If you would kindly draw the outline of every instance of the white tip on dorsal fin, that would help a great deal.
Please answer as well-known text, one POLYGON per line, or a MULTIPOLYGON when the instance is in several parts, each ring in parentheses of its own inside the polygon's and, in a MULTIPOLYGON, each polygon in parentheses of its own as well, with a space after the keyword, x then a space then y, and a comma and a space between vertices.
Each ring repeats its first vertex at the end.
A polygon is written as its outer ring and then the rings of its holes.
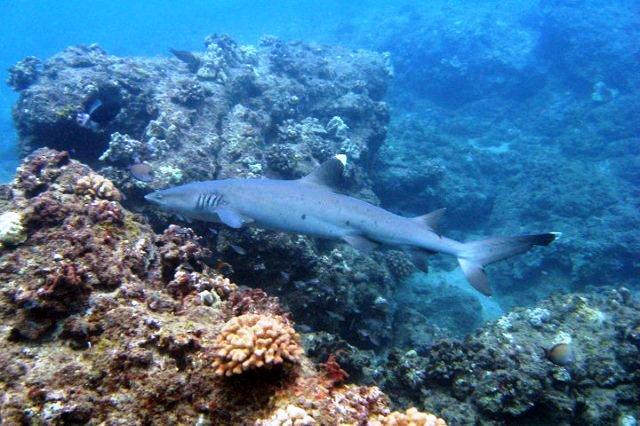
POLYGON ((446 208, 441 208, 430 213, 412 218, 412 220, 425 226, 429 228, 435 232, 444 215, 446 208))
POLYGON ((302 178, 301 182, 324 186, 333 189, 337 189, 342 179, 343 171, 347 162, 347 157, 343 154, 339 154, 324 162, 316 169, 308 175, 302 178))

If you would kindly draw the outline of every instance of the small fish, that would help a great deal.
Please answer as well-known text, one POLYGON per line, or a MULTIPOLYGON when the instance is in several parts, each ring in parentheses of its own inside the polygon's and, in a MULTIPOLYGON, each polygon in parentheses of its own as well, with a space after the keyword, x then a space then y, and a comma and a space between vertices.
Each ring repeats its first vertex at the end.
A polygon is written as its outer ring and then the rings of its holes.
POLYGON ((228 245, 233 249, 233 251, 239 255, 243 256, 244 255, 247 253, 245 249, 237 245, 231 244, 228 245))
POLYGON ((134 178, 143 182, 151 182, 153 179, 153 172, 152 168, 149 164, 143 163, 137 163, 130 166, 129 170, 131 174, 134 178))
POLYGON ((289 282, 291 278, 290 274, 284 271, 280 271, 280 275, 282 279, 285 283, 287 283, 289 282))
POLYGON ((192 220, 189 218, 179 214, 175 214, 178 220, 188 223, 192 223, 192 220))
POLYGON ((224 275, 230 275, 233 273, 233 269, 231 265, 228 263, 218 260, 215 265, 214 269, 218 272, 224 275))
POLYGON ((572 363, 575 359, 574 353, 571 344, 567 343, 559 343, 554 345, 550 349, 543 348, 546 357, 552 362, 557 365, 562 366, 566 366, 572 363))
POLYGON ((173 49, 174 48, 169 48, 170 52, 178 59, 186 64, 191 72, 194 73, 199 69, 201 62, 199 58, 195 56, 192 52, 173 49))
POLYGON ((208 228, 208 230, 212 235, 216 235, 218 234, 218 230, 217 230, 213 228, 208 228))
POLYGON ((82 127, 93 131, 97 131, 99 127, 98 123, 94 119, 94 115, 100 111, 100 109, 103 105, 102 101, 97 97, 89 106, 85 111, 81 111, 76 114, 76 123, 82 127))
POLYGON ((76 122, 79 126, 93 131, 97 131, 98 129, 98 124, 95 122, 91 120, 91 118, 90 114, 83 112, 78 112, 76 115, 76 122))
POLYGON ((98 98, 96 98, 91 104, 87 110, 88 114, 91 116, 98 111, 98 109, 102 107, 103 106, 103 102, 98 98))

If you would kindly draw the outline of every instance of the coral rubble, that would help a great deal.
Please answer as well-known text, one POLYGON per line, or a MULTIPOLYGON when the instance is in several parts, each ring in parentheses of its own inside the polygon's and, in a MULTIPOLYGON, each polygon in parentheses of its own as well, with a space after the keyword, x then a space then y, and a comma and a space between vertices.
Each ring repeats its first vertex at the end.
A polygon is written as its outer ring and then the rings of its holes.
POLYGON ((303 354, 297 335, 276 299, 256 290, 242 290, 205 264, 210 253, 190 229, 172 226, 157 236, 143 218, 123 208, 108 180, 60 152, 41 148, 28 157, 20 168, 13 184, 0 190, 0 214, 23 214, 25 238, 19 245, 8 245, 0 251, 0 417, 3 424, 360 424, 389 414, 389 401, 379 388, 340 384, 303 354), (227 354, 240 362, 243 357, 252 361, 240 373, 221 377, 217 369, 229 367, 232 373, 239 373, 228 361, 227 354), (287 364, 287 368, 255 368, 262 364, 287 364))

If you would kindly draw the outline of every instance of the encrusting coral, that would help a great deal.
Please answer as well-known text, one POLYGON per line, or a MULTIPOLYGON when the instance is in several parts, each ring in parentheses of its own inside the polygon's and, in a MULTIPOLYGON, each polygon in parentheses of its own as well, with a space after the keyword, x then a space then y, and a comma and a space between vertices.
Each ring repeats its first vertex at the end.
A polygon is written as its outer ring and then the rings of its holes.
POLYGON ((6 245, 15 245, 23 242, 27 239, 26 231, 23 225, 23 214, 17 212, 9 211, 0 215, 0 250, 6 245))
POLYGON ((288 362, 295 363, 299 362, 302 350, 299 336, 283 317, 257 314, 245 314, 231 319, 224 326, 215 343, 216 352, 213 366, 217 375, 222 376, 229 376, 242 373, 248 370, 257 368, 270 367, 288 362))

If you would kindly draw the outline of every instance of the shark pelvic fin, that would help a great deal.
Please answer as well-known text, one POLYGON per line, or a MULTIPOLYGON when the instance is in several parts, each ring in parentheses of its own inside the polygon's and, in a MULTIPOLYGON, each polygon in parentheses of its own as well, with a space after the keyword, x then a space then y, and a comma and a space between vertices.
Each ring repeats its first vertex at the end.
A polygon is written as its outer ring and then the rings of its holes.
POLYGON ((413 221, 424 225, 433 231, 436 232, 447 208, 441 208, 430 213, 412 218, 413 221))
POLYGON ((251 219, 244 216, 239 212, 235 210, 228 207, 219 207, 214 210, 220 221, 226 225, 233 228, 241 228, 244 224, 252 221, 251 219))
POLYGON ((362 252, 367 253, 374 249, 379 245, 375 242, 370 240, 363 236, 359 235, 346 235, 341 238, 348 244, 362 252))
POLYGON ((333 190, 338 188, 342 179, 344 169, 346 165, 347 159, 345 155, 337 155, 323 163, 316 169, 305 177, 301 178, 301 182, 328 187, 333 190))

